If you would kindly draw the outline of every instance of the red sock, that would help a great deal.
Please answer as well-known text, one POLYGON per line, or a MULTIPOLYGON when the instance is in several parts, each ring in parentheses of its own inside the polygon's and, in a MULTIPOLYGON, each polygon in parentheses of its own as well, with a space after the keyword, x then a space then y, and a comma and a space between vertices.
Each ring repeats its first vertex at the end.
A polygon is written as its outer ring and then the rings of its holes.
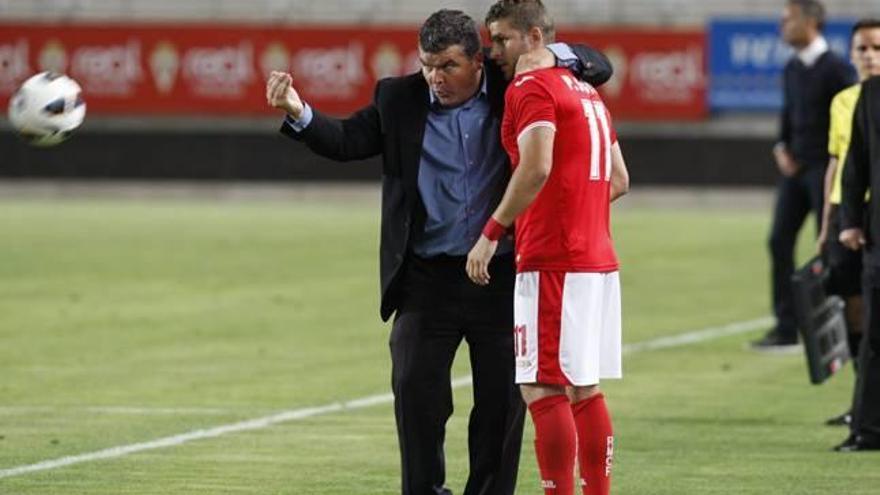
POLYGON ((604 398, 601 393, 572 405, 577 432, 578 444, 578 459, 583 495, 608 495, 610 491, 611 474, 613 451, 613 434, 610 416, 604 398))
POLYGON ((574 471, 577 447, 577 434, 570 403, 566 395, 555 395, 535 401, 528 406, 535 426, 535 449, 545 495, 574 495, 574 471))

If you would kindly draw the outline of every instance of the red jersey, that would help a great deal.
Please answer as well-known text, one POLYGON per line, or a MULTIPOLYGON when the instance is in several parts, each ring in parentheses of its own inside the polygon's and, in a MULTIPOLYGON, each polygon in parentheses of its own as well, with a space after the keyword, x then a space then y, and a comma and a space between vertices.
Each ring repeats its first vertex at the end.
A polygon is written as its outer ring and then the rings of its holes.
POLYGON ((502 141, 514 169, 520 164, 518 138, 539 125, 556 129, 552 169, 546 184, 533 202, 516 220, 517 271, 611 272, 617 270, 619 265, 610 233, 610 207, 611 149, 617 138, 610 115, 596 90, 591 86, 575 79, 567 69, 552 68, 526 73, 516 77, 507 90, 505 111, 502 127, 502 141))

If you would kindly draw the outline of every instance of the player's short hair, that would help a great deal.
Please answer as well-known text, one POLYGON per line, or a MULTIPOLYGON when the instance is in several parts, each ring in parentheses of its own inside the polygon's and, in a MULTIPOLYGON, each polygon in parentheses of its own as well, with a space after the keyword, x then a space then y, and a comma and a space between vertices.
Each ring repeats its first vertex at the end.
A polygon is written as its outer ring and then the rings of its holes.
POLYGON ((806 17, 816 20, 818 29, 823 30, 825 26, 827 13, 825 6, 818 0, 788 0, 788 5, 799 7, 802 14, 806 17))
POLYGON ((452 46, 461 45, 465 54, 472 59, 481 49, 481 40, 478 26, 475 20, 463 12, 458 10, 442 9, 432 14, 423 24, 419 33, 419 42, 421 49, 428 53, 440 53, 452 46))
POLYGON ((535 27, 540 28, 547 42, 553 42, 555 38, 555 25, 541 0, 498 0, 490 9, 486 16, 485 21, 486 26, 493 22, 504 19, 509 21, 514 29, 524 33, 535 27))
POLYGON ((851 34, 853 36, 859 31, 863 29, 875 29, 880 28, 880 18, 860 18, 855 24, 852 29, 851 34))

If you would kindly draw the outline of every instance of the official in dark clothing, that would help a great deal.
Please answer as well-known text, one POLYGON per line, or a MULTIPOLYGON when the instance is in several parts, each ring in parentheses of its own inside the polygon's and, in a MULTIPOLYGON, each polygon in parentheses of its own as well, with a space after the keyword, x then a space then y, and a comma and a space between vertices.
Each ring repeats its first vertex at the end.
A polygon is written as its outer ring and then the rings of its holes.
POLYGON ((864 83, 854 117, 851 142, 843 175, 842 202, 841 208, 844 231, 840 233, 840 241, 851 249, 856 250, 864 247, 864 263, 863 292, 865 311, 865 332, 859 352, 859 365, 850 436, 835 449, 840 451, 880 450, 880 194, 872 193, 880 190, 880 77, 873 77, 864 83), (869 187, 872 192, 866 209, 865 194, 869 187))
MULTIPOLYGON (((382 155, 383 196, 380 259, 382 296, 381 317, 386 320, 396 312, 391 333, 392 381, 402 466, 402 493, 406 495, 446 494, 444 449, 445 424, 453 410, 449 371, 461 339, 468 341, 473 379, 474 406, 469 421, 470 474, 463 492, 467 495, 505 495, 514 493, 525 409, 514 384, 513 307, 514 262, 509 241, 491 263, 492 283, 484 288, 471 283, 465 272, 466 255, 504 193, 510 168, 499 140, 506 82, 500 68, 483 56, 477 24, 462 12, 442 10, 432 15, 420 29, 419 45, 422 73, 378 82, 373 103, 344 120, 333 119, 303 104, 291 86, 291 75, 273 73, 266 89, 270 104, 289 112, 281 131, 321 155, 342 161, 382 155)), ((607 58, 590 48, 558 46, 557 58, 575 64, 579 76, 596 86, 605 82, 612 74, 607 58)))
POLYGON ((794 269, 794 250, 798 234, 807 216, 811 211, 816 214, 817 224, 821 228, 825 168, 829 162, 828 139, 830 119, 829 109, 832 99, 837 93, 856 82, 855 72, 846 60, 829 50, 828 43, 821 34, 825 17, 824 7, 816 0, 789 0, 781 23, 784 40, 798 51, 786 66, 783 75, 784 104, 781 116, 781 139, 774 149, 775 160, 782 175, 777 186, 777 197, 769 243, 772 260, 772 301, 777 323, 761 340, 753 342, 754 348, 772 350, 797 346, 797 330, 794 312, 791 279, 794 269))

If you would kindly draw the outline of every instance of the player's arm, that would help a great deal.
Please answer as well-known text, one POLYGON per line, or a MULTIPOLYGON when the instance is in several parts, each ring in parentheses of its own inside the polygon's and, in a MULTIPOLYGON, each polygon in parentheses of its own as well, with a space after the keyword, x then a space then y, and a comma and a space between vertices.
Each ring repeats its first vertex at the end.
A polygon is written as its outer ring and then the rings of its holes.
POLYGON ((512 176, 502 201, 491 217, 505 228, 511 226, 517 217, 532 203, 545 184, 550 174, 553 163, 553 150, 555 138, 555 129, 548 126, 540 126, 530 130, 520 137, 518 144, 520 152, 520 163, 512 176))
POLYGON ((555 137, 555 129, 549 126, 539 126, 525 132, 519 139, 520 162, 513 174, 500 204, 492 215, 484 232, 468 256, 466 269, 471 280, 480 285, 485 285, 489 283, 488 265, 497 247, 499 237, 513 224, 515 219, 534 201, 548 180, 553 164, 553 152, 555 137))
POLYGON ((817 241, 817 251, 821 253, 827 240, 831 211, 831 203, 830 198, 835 176, 837 172, 838 165, 838 161, 837 157, 832 155, 829 160, 824 179, 824 187, 823 206, 820 230, 817 241))
MULTIPOLYGON (((371 104, 355 113, 347 119, 334 119, 312 109, 303 102, 293 85, 293 80, 290 74, 273 71, 267 82, 267 102, 272 107, 284 110, 287 114, 281 132, 291 138, 305 143, 311 150, 320 155, 338 161, 366 159, 382 152, 382 142, 379 112, 375 104, 371 104)), ((377 96, 380 89, 377 85, 377 96)))
POLYGON ((821 254, 827 241, 831 212, 831 195, 837 175, 843 146, 841 135, 843 130, 842 126, 852 126, 851 118, 844 122, 841 116, 846 114, 840 94, 832 99, 829 112, 830 118, 828 145, 829 160, 824 179, 823 207, 817 244, 817 251, 821 254))
POLYGON ((863 229, 863 220, 865 201, 865 194, 869 186, 870 176, 870 165, 866 140, 866 135, 870 129, 868 110, 869 86, 864 83, 862 93, 858 101, 852 126, 852 134, 849 149, 843 171, 842 186, 842 231, 839 237, 840 242, 852 250, 859 250, 866 242, 863 229))
POLYGON ((619 142, 615 142, 612 148, 612 165, 611 186, 610 201, 613 202, 629 192, 630 184, 630 180, 629 175, 619 142))

